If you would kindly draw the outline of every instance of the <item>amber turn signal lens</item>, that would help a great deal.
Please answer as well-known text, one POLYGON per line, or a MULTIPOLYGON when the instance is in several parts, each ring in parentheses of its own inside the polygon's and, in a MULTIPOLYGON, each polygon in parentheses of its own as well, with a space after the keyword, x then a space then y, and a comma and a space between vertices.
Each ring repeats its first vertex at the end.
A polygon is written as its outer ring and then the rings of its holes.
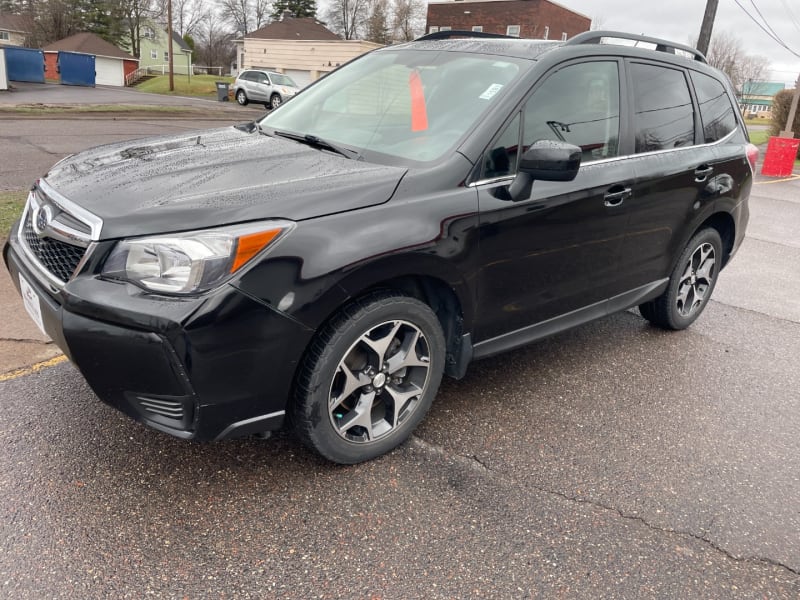
POLYGON ((283 229, 279 228, 240 236, 238 240, 235 257, 229 272, 234 273, 263 249, 279 235, 283 229))

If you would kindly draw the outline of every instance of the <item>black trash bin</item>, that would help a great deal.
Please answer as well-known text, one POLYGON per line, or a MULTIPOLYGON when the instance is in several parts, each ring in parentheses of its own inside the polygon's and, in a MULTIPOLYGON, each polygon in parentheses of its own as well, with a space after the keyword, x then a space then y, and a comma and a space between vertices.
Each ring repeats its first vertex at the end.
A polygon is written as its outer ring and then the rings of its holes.
POLYGON ((229 99, 228 95, 229 91, 229 83, 222 81, 217 81, 216 84, 217 94, 217 98, 219 102, 228 101, 229 99))

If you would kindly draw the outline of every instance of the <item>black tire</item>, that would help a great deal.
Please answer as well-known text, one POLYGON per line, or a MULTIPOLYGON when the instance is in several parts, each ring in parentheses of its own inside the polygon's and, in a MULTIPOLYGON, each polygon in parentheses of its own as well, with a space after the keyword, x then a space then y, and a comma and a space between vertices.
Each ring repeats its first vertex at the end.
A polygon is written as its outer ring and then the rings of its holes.
POLYGON ((243 89, 238 89, 235 96, 237 103, 242 106, 246 106, 249 102, 246 93, 243 89))
POLYGON ((282 103, 282 99, 280 95, 276 93, 274 93, 270 98, 269 107, 273 110, 279 107, 282 103))
POLYGON ((639 306, 640 314, 652 324, 661 328, 671 330, 681 330, 686 328, 698 318, 707 304, 713 292, 722 264, 722 245, 720 236, 716 229, 708 228, 700 231, 691 239, 680 256, 671 274, 667 289, 660 297, 639 306))
POLYGON ((439 320, 427 304, 395 292, 383 291, 372 293, 346 306, 317 334, 300 366, 289 417, 300 440, 329 460, 342 464, 354 464, 377 457, 397 447, 407 439, 428 410, 441 382, 445 358, 445 340, 439 320))

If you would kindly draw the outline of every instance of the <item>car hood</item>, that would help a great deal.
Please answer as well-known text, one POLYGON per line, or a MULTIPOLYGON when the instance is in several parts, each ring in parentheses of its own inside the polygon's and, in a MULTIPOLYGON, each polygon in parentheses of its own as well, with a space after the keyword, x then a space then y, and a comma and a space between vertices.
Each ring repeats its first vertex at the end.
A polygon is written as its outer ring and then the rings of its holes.
POLYGON ((265 136, 233 126, 194 133, 160 137, 101 146, 69 157, 54 166, 45 176, 47 183, 63 196, 102 219, 101 240, 203 228, 269 218, 302 220, 383 203, 391 197, 406 169, 354 160, 285 139, 265 136))

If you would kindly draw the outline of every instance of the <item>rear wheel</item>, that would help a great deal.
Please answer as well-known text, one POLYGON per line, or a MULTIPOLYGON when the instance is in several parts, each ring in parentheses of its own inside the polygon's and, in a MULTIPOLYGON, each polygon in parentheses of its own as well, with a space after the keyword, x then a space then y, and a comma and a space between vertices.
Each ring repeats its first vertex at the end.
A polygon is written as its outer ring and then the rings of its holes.
POLYGON ((347 306, 318 334, 300 368, 291 418, 299 438, 329 460, 344 464, 353 464, 374 458, 393 449, 406 440, 428 410, 440 384, 444 367, 445 341, 438 318, 426 304, 395 292, 378 292, 370 295, 347 306))
POLYGON ((689 242, 680 257, 671 275, 667 290, 659 297, 638 307, 642 316, 653 324, 664 329, 680 330, 686 328, 698 318, 707 304, 715 286, 722 263, 722 243, 718 232, 711 227, 700 231, 689 242))
POLYGON ((244 90, 241 89, 236 92, 236 99, 238 104, 242 106, 246 106, 247 105, 249 101, 246 94, 244 90))

